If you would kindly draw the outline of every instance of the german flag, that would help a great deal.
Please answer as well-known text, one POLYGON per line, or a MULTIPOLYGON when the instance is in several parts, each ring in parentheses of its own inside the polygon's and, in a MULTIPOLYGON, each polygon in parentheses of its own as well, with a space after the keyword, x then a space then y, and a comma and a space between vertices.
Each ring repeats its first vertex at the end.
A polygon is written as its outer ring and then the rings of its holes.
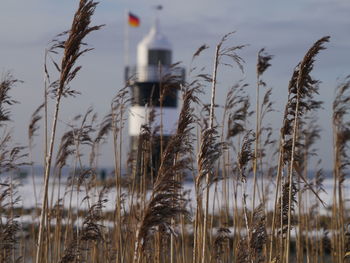
POLYGON ((134 27, 138 27, 140 24, 140 19, 135 15, 130 12, 128 14, 128 22, 130 26, 134 27))

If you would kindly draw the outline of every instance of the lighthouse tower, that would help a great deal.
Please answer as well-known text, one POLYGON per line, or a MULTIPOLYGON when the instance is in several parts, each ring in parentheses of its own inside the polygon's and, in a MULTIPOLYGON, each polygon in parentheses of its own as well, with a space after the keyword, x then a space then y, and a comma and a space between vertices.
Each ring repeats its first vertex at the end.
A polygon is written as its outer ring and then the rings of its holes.
POLYGON ((184 82, 185 76, 183 68, 172 68, 172 47, 169 41, 161 31, 158 17, 156 19, 150 31, 137 46, 137 65, 130 72, 134 77, 131 83, 132 103, 129 116, 129 131, 131 152, 134 153, 134 160, 136 161, 136 169, 139 170, 137 167, 141 162, 141 155, 142 143, 140 135, 142 125, 148 123, 151 112, 155 116, 151 126, 160 128, 152 142, 152 165, 154 170, 158 169, 160 162, 161 145, 165 149, 166 143, 176 130, 176 124, 179 116, 178 101, 178 92, 180 84, 184 82))

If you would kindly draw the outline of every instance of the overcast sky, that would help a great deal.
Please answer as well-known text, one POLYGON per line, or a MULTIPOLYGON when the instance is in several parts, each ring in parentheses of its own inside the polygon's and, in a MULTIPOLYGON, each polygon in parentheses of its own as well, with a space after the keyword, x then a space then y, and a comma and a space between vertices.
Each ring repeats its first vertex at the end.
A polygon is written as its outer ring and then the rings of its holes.
MULTIPOLYGON (((316 40, 326 35, 331 35, 331 40, 326 49, 318 56, 312 76, 322 81, 320 89, 320 98, 325 101, 324 109, 321 113, 320 123, 325 130, 319 148, 326 168, 331 168, 331 134, 329 129, 331 121, 331 104, 335 87, 340 80, 350 73, 350 2, 346 0, 298 0, 292 1, 270 0, 249 0, 243 1, 221 0, 166 0, 162 1, 144 0, 102 0, 95 11, 93 24, 106 24, 105 28, 91 34, 86 41, 94 50, 83 57, 80 62, 83 68, 72 85, 83 94, 76 98, 69 98, 64 100, 60 119, 67 122, 76 114, 84 112, 91 105, 101 118, 109 109, 110 101, 119 88, 123 86, 123 30, 125 23, 125 10, 129 10, 140 17, 142 25, 138 28, 130 28, 131 59, 134 63, 137 42, 149 31, 155 12, 151 7, 160 4, 164 7, 160 15, 162 30, 172 43, 174 61, 182 61, 184 67, 188 67, 193 53, 200 45, 205 44, 210 46, 197 63, 206 67, 210 73, 216 43, 225 33, 236 31, 228 43, 233 45, 250 44, 240 53, 246 62, 244 76, 237 69, 223 70, 224 74, 219 75, 218 103, 223 103, 227 89, 236 81, 242 78, 251 85, 251 94, 255 92, 255 71, 256 55, 259 49, 265 47, 269 53, 274 55, 272 66, 265 75, 264 79, 273 89, 273 98, 276 102, 275 108, 280 111, 271 122, 278 128, 281 122, 282 110, 287 97, 287 86, 294 66, 300 61, 307 50, 316 40)), ((15 141, 26 144, 27 126, 32 112, 42 102, 43 90, 43 63, 44 51, 51 39, 57 34, 69 28, 74 13, 79 1, 67 0, 2 0, 0 12, 0 71, 4 73, 10 69, 14 76, 24 81, 10 94, 22 104, 13 106, 13 125, 15 132, 15 141)), ((100 162, 104 165, 111 164, 112 158, 107 153, 100 162)))

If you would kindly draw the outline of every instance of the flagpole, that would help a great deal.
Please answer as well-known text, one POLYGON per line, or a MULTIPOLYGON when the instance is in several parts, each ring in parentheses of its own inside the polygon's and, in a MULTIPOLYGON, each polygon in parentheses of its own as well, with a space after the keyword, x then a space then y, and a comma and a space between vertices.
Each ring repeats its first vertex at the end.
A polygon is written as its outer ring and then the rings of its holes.
POLYGON ((124 78, 125 82, 128 80, 129 76, 130 65, 129 56, 129 49, 130 51, 129 44, 130 46, 129 37, 129 26, 128 22, 129 16, 129 10, 127 9, 125 10, 124 35, 124 66, 125 74, 124 78))

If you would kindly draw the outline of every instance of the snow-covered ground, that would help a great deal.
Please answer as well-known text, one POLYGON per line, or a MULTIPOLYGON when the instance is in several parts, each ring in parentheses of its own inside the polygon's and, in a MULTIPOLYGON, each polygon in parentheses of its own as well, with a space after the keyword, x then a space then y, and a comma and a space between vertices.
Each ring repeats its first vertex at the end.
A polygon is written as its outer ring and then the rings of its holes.
MULTIPOLYGON (((97 199, 98 193, 101 189, 101 187, 94 189, 89 192, 89 200, 85 200, 86 194, 85 186, 82 186, 78 194, 75 187, 71 197, 71 187, 67 186, 64 178, 59 188, 56 182, 54 187, 51 180, 49 188, 49 203, 54 205, 57 201, 58 195, 58 190, 60 187, 60 192, 61 204, 68 208, 71 200, 72 207, 82 209, 87 209, 87 203, 93 204, 97 199), (53 201, 50 200, 53 196, 53 201)), ((31 208, 35 207, 34 189, 31 177, 26 178, 18 181, 17 191, 21 201, 16 205, 25 208, 31 208)), ((226 194, 228 202, 228 208, 231 214, 235 212, 233 210, 242 208, 242 185, 235 180, 231 179, 226 181, 226 194)), ((223 181, 219 181, 210 187, 210 193, 209 202, 212 213, 214 208, 214 212, 225 205, 225 199, 223 193, 224 186, 223 181)), ((196 206, 194 183, 190 180, 186 180, 183 185, 183 189, 186 199, 189 199, 188 208, 193 212, 196 206)), ((323 183, 325 191, 320 193, 320 196, 327 206, 332 204, 333 178, 326 178, 323 183)), ((263 184, 267 198, 267 208, 272 210, 275 192, 276 187, 274 182, 264 180, 263 184)), ((105 197, 108 201, 105 204, 104 211, 113 211, 116 206, 116 191, 113 187, 107 191, 105 197)), ((315 203, 316 197, 310 190, 306 190, 303 194, 303 205, 309 207, 315 203)), ((43 195, 43 176, 35 176, 35 186, 38 197, 39 205, 43 195)), ((248 207, 251 207, 253 195, 253 179, 248 179, 246 187, 247 198, 246 199, 248 207)), ((123 189, 123 208, 127 212, 131 199, 131 193, 128 193, 126 189, 123 189)), ((261 199, 261 186, 262 182, 258 180, 259 189, 256 193, 256 207, 261 199)), ((348 185, 344 182, 344 197, 346 197, 349 189, 348 185)), ((327 208, 320 206, 322 213, 327 213, 327 208)), ((151 194, 149 190, 148 196, 151 194)), ((135 193, 134 198, 137 197, 135 193)), ((204 199, 205 194, 202 195, 204 199)))

